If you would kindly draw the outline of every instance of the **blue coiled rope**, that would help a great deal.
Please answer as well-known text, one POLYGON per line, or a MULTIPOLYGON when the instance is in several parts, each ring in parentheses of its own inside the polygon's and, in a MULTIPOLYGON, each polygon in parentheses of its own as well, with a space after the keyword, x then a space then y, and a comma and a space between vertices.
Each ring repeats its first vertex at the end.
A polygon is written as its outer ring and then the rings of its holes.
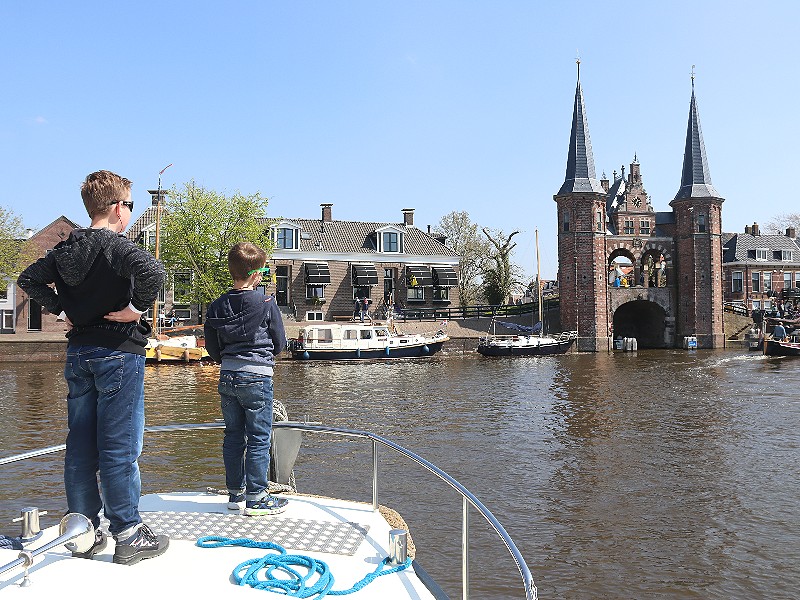
POLYGON ((238 546, 271 550, 275 552, 259 558, 245 561, 233 569, 232 576, 238 585, 282 593, 290 597, 322 599, 327 595, 346 595, 359 591, 378 577, 402 571, 410 566, 412 561, 409 557, 404 564, 389 567, 389 557, 385 558, 375 570, 346 590, 331 590, 334 584, 334 577, 326 563, 307 556, 289 554, 281 545, 271 542, 260 542, 246 538, 229 538, 217 536, 206 536, 198 539, 196 545, 202 548, 217 548, 225 546, 238 546), (294 567, 303 567, 304 574, 294 567), (276 577, 279 573, 283 577, 276 577))

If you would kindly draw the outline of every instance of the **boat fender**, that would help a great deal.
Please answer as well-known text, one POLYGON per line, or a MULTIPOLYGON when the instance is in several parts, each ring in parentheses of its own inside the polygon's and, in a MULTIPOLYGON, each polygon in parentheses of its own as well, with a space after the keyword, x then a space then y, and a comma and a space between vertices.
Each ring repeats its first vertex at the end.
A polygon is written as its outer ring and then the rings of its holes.
POLYGON ((359 348, 357 349, 356 350, 356 357, 359 358, 361 357, 361 349, 359 348))
POLYGON ((310 356, 308 352, 309 351, 304 351, 302 355, 303 359, 307 360, 311 357, 310 356))
POLYGON ((390 347, 388 346, 386 346, 385 351, 386 356, 389 356, 390 354, 390 347))
POLYGON ((430 351, 429 347, 427 345, 423 345, 422 350, 423 354, 428 354, 430 351))

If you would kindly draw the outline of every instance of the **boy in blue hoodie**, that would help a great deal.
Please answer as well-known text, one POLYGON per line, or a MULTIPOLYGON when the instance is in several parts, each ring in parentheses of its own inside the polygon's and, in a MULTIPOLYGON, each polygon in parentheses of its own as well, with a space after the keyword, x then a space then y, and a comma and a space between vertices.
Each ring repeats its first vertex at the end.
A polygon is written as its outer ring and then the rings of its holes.
POLYGON ((206 349, 213 360, 221 363, 219 385, 222 412, 225 422, 223 454, 229 498, 228 509, 239 510, 244 504, 244 515, 261 516, 279 513, 286 509, 287 500, 270 495, 268 491, 268 480, 273 409, 273 379, 274 357, 286 347, 286 341, 282 318, 274 299, 255 289, 266 271, 266 252, 251 242, 239 242, 228 253, 229 269, 234 282, 233 288, 209 305, 204 328, 206 349))

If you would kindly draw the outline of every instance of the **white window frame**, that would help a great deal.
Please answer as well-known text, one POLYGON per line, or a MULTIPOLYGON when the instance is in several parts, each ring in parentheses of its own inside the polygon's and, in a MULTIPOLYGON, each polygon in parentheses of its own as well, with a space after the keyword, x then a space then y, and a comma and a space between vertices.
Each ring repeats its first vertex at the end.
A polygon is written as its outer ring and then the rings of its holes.
POLYGON ((650 235, 651 231, 650 225, 650 221, 646 219, 642 220, 640 220, 640 234, 643 235, 650 235))
POLYGON ((394 231, 382 231, 381 234, 381 244, 382 252, 387 253, 400 253, 400 245, 401 233, 394 231), (395 239, 393 241, 395 249, 390 249, 387 243, 387 236, 395 236, 395 239))
POLYGON ((182 320, 189 320, 192 318, 191 309, 191 305, 186 303, 180 304, 174 304, 172 310, 175 319, 182 320))
POLYGON ((762 278, 763 290, 765 294, 772 290, 772 271, 764 271, 762 274, 762 278))
POLYGON ((624 219, 623 228, 623 235, 631 235, 635 234, 635 221, 632 219, 624 219))
POLYGON ((320 321, 324 320, 322 311, 307 311, 305 317, 305 321, 320 321))
POLYGON ((751 284, 753 293, 761 293, 762 288, 761 281, 761 271, 752 271, 751 274, 751 284))
POLYGON ((408 289, 407 300, 411 302, 421 302, 425 300, 424 287, 409 287, 408 289))
POLYGON ((794 274, 795 281, 794 286, 796 289, 800 289, 800 271, 795 271, 795 276, 794 274))
POLYGON ((449 294, 450 288, 440 287, 433 287, 432 298, 434 302, 449 302, 449 294))
POLYGON ((403 231, 393 226, 386 226, 375 230, 377 251, 381 253, 396 254, 401 254, 405 253, 405 235, 403 231), (384 243, 384 236, 387 234, 396 234, 397 249, 387 249, 387 247, 384 243))
POLYGON ((295 250, 295 234, 296 230, 294 228, 284 227, 276 227, 275 238, 275 245, 276 249, 285 250, 295 250), (288 241, 288 245, 286 245, 288 241))
POLYGON ((790 271, 786 271, 784 272, 783 283, 783 290, 787 290, 791 289, 792 285, 792 272, 790 271))
POLYGON ((791 250, 781 250, 781 260, 784 261, 792 261, 794 260, 793 255, 793 251, 791 250))
POLYGON ((2 328, 8 330, 14 330, 14 313, 11 309, 2 311, 3 321, 2 328))
POLYGON ((769 248, 755 248, 755 259, 758 261, 765 261, 769 259, 769 248))

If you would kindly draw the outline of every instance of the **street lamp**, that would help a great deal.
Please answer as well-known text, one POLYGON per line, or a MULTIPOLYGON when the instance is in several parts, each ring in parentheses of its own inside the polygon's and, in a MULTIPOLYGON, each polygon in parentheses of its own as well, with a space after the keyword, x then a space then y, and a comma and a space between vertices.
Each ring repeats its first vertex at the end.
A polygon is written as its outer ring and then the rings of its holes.
MULTIPOLYGON (((156 225, 155 238, 154 257, 159 260, 160 250, 160 224, 162 208, 162 198, 161 175, 170 167, 174 165, 171 163, 158 172, 158 184, 156 204, 156 225)), ((153 335, 157 337, 158 331, 158 296, 157 294, 153 307, 153 316, 152 325, 153 335)))

